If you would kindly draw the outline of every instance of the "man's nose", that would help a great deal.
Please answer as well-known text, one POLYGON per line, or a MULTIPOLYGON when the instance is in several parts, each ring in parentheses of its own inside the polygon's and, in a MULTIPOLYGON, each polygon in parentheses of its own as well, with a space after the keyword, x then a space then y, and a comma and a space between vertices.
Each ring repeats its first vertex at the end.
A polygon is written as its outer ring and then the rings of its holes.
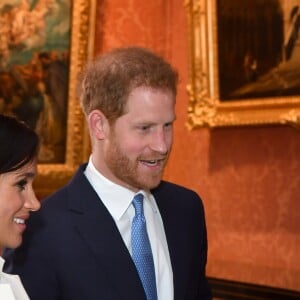
POLYGON ((168 142, 169 138, 167 134, 163 131, 165 130, 158 130, 154 133, 156 134, 153 134, 150 147, 154 151, 162 154, 166 154, 168 151, 168 142))

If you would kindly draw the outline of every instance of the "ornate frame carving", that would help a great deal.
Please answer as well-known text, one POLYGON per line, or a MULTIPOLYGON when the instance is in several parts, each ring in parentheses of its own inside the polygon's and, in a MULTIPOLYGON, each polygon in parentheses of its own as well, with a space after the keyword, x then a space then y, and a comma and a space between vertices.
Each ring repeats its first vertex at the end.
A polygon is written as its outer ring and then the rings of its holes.
POLYGON ((89 140, 85 124, 84 117, 79 104, 76 98, 76 83, 77 77, 83 66, 88 59, 92 58, 93 54, 93 48, 95 24, 96 0, 77 0, 72 2, 72 15, 71 36, 70 57, 69 80, 68 105, 67 128, 66 155, 65 163, 61 164, 38 164, 38 171, 39 173, 34 185, 37 196, 41 198, 47 195, 63 185, 70 179, 78 165, 87 159, 89 144, 89 140))
POLYGON ((188 26, 189 32, 189 54, 190 82, 187 87, 189 97, 188 116, 188 127, 191 129, 199 127, 218 127, 244 125, 281 124, 289 124, 298 128, 300 127, 300 96, 284 97, 274 99, 258 99, 220 102, 219 89, 218 64, 217 17, 216 0, 185 0, 184 3, 187 13, 188 26))

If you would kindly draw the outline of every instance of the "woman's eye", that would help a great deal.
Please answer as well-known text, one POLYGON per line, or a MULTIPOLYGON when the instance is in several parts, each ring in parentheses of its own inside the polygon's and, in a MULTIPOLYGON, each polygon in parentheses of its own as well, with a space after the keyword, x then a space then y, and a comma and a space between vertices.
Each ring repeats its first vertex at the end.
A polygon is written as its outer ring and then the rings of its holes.
POLYGON ((27 180, 23 179, 25 180, 19 180, 21 181, 17 182, 16 186, 17 184, 17 186, 20 190, 24 190, 27 183, 27 180))

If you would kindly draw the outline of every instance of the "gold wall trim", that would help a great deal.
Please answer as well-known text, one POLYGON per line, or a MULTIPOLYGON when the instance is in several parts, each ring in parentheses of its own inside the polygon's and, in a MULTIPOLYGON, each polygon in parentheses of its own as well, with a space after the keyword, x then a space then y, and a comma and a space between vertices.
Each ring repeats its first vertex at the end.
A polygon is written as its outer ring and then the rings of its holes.
POLYGON ((86 148, 88 147, 89 139, 87 136, 87 132, 83 114, 76 96, 76 82, 79 74, 87 60, 91 59, 93 55, 94 34, 95 26, 96 0, 75 0, 72 5, 72 16, 70 54, 69 82, 68 103, 66 157, 65 163, 61 164, 39 164, 38 167, 39 174, 34 184, 36 192, 39 198, 45 197, 66 183, 80 164, 87 159, 86 154, 86 148))

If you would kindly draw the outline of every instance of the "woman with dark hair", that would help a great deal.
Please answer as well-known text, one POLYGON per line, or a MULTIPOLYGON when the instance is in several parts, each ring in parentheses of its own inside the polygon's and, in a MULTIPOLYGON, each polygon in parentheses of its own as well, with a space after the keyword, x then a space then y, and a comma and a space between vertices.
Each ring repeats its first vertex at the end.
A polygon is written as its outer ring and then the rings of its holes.
MULTIPOLYGON (((40 209, 40 204, 35 195, 32 184, 37 172, 37 159, 39 144, 39 139, 36 133, 23 123, 11 117, 0 115, 0 247, 17 248, 22 243, 22 235, 26 227, 26 220, 30 217, 30 212, 40 209)), ((0 255, 0 299, 11 299, 22 300, 29 299, 18 276, 16 275, 9 275, 2 272, 4 261, 0 255)))

